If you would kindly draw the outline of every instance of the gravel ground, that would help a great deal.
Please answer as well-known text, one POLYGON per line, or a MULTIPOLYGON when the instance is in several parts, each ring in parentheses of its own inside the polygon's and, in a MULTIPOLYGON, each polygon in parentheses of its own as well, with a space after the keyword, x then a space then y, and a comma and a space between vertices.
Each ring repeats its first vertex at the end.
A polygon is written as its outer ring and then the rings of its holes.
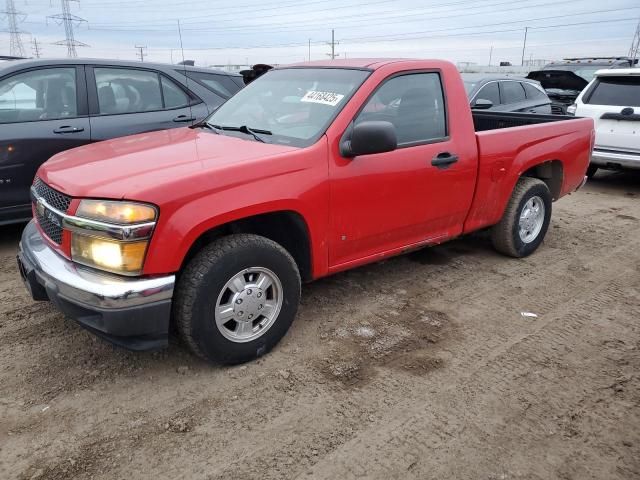
POLYGON ((603 173, 580 192, 557 202, 548 238, 538 252, 526 260, 507 259, 493 252, 485 235, 477 235, 328 278, 304 287, 300 313, 289 334, 275 351, 256 362, 233 368, 212 367, 192 357, 175 341, 167 351, 134 354, 110 346, 63 317, 47 303, 32 303, 19 279, 14 259, 21 227, 2 227, 0 234, 0 479, 279 479, 283 478, 548 479, 640 479, 640 175, 603 173))

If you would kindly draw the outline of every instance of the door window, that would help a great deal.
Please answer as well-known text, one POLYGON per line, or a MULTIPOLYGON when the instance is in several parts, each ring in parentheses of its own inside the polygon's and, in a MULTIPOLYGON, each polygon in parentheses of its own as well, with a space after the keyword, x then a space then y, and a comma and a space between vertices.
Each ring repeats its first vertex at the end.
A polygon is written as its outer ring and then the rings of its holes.
POLYGON ((523 82, 522 84, 524 88, 526 95, 526 99, 546 99, 547 95, 535 86, 527 82, 523 82))
POLYGON ((186 93, 172 81, 163 76, 161 81, 164 99, 164 105, 166 109, 172 109, 185 107, 189 105, 190 99, 186 93))
POLYGON ((487 100, 491 101, 494 105, 500 105, 500 98, 498 84, 497 82, 491 82, 484 86, 478 93, 475 98, 476 100, 480 99, 487 100))
POLYGON ((114 114, 135 113, 162 110, 163 106, 159 75, 155 72, 142 70, 114 68, 94 68, 98 98, 99 114, 114 114))
POLYGON ((435 73, 419 73, 394 77, 383 84, 369 100, 355 121, 356 124, 365 121, 378 120, 387 121, 393 124, 395 128, 399 145, 404 145, 441 139, 446 136, 445 108, 442 85, 439 74, 435 73))
POLYGON ((226 99, 230 98, 233 95, 241 88, 227 76, 216 74, 212 74, 203 72, 187 71, 187 76, 214 93, 226 99))
POLYGON ((500 82, 501 96, 503 104, 510 104, 522 102, 526 100, 525 92, 523 88, 521 83, 516 81, 503 81, 505 82, 500 82))
POLYGON ((50 68, 48 69, 40 69, 14 75, 0 81, 0 123, 9 123, 72 118, 77 116, 76 78, 76 68, 50 68))

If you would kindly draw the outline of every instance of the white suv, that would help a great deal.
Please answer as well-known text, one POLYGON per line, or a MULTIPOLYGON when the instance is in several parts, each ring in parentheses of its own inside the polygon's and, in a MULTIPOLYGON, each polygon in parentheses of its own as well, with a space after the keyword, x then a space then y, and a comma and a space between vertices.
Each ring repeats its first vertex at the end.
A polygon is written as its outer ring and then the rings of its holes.
POLYGON ((596 132, 595 144, 588 173, 591 178, 599 168, 610 169, 640 169, 640 68, 629 68, 627 69, 610 69, 597 71, 594 78, 578 97, 575 104, 568 107, 567 112, 580 117, 590 117, 594 119, 596 132))

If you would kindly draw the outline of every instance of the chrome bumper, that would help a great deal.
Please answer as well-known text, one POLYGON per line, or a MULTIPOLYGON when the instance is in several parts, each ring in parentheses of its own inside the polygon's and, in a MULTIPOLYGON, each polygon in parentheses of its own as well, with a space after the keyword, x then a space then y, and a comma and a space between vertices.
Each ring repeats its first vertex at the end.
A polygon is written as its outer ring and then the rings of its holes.
POLYGON ((166 341, 175 279, 174 275, 150 278, 132 278, 103 273, 75 264, 60 255, 48 246, 32 219, 24 230, 19 247, 18 262, 25 284, 35 300, 50 300, 63 312, 94 332, 128 348, 146 349, 164 345, 166 341), (142 346, 144 337, 160 339, 142 346), (124 337, 134 337, 133 342, 123 341, 124 337))
POLYGON ((605 150, 601 150, 596 147, 592 153, 591 160, 591 164, 603 167, 636 169, 640 169, 640 154, 636 154, 623 152, 618 152, 605 150))

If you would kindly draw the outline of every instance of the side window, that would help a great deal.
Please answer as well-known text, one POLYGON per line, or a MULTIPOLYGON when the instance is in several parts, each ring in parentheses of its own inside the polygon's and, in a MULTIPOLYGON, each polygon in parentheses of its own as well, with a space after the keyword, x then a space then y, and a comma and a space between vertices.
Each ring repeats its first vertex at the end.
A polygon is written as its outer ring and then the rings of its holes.
POLYGON ((546 97, 545 93, 544 93, 537 88, 533 85, 529 83, 523 82, 522 84, 525 90, 526 95, 527 99, 541 99, 546 97))
POLYGON ((30 121, 72 118, 77 116, 76 77, 76 68, 47 68, 16 74, 0 81, 0 123, 28 122, 30 121))
POLYGON ((203 72, 187 71, 187 76, 214 93, 226 99, 227 99, 234 95, 241 87, 239 86, 228 77, 224 75, 203 72))
POLYGON ((475 97, 475 99, 482 99, 491 101, 495 105, 499 105, 500 103, 499 87, 497 82, 491 82, 481 88, 481 89, 475 97))
POLYGON ((166 109, 170 109, 184 107, 190 103, 190 99, 185 92, 172 81, 162 76, 161 81, 164 99, 164 104, 166 109))
POLYGON ((510 104, 525 101, 525 92, 523 88, 521 83, 516 81, 506 81, 500 82, 501 96, 503 104, 510 104))
POLYGON ((391 79, 384 83, 369 100, 355 121, 356 124, 364 121, 379 120, 391 122, 395 127, 399 145, 408 144, 443 138, 446 134, 445 106, 442 86, 439 74, 435 73, 419 73, 399 76, 391 79))
POLYGON ((161 110, 163 106, 159 75, 155 72, 141 70, 118 68, 101 68, 94 68, 98 96, 99 114, 112 114, 135 113, 161 110))

